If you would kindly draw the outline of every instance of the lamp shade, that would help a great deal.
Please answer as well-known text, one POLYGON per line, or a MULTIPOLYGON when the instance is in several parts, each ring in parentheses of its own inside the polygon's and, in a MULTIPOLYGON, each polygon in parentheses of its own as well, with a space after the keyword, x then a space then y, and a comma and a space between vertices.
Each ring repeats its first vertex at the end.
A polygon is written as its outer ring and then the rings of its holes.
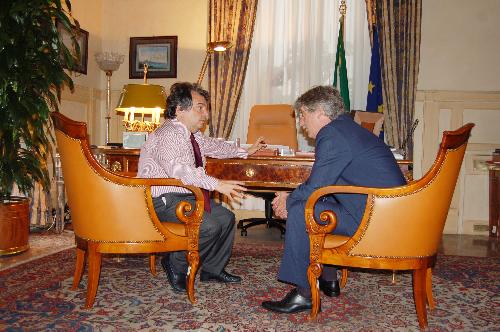
POLYGON ((161 85, 139 84, 126 84, 123 89, 117 106, 115 110, 118 112, 124 112, 129 111, 134 108, 137 113, 148 114, 153 114, 157 109, 165 110, 166 106, 166 94, 164 89, 161 85))

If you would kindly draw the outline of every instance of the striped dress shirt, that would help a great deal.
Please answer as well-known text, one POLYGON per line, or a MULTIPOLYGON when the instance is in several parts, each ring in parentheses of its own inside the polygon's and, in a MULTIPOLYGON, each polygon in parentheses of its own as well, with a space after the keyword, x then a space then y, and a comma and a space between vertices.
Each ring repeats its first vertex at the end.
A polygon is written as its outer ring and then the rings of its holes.
MULTIPOLYGON (((203 163, 203 167, 196 167, 193 149, 190 139, 191 134, 185 125, 175 119, 170 120, 168 118, 162 125, 149 135, 147 140, 141 148, 138 169, 138 173, 137 177, 146 178, 173 178, 180 179, 185 185, 191 185, 212 191, 218 186, 218 179, 206 174, 204 167, 206 163, 206 156, 218 159, 239 157, 240 158, 245 158, 249 155, 245 149, 239 148, 232 144, 227 143, 222 140, 205 136, 198 132, 194 134, 196 140, 200 148, 203 163)), ((152 188, 152 196, 157 197, 165 193, 189 193, 191 192, 183 188, 170 186, 156 186, 152 188)))

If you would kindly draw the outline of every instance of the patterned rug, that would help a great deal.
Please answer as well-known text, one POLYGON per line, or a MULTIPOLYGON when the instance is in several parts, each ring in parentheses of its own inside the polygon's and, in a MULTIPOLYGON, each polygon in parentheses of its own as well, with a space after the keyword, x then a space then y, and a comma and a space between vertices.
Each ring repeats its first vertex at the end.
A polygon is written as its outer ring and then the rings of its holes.
MULTIPOLYGON (((391 284, 391 273, 354 271, 340 297, 335 299, 322 297, 322 310, 316 322, 307 321, 307 313, 284 315, 270 313, 259 306, 264 300, 281 298, 292 287, 275 281, 281 253, 281 245, 272 243, 250 244, 237 243, 228 270, 244 277, 243 283, 238 285, 205 284, 197 280, 195 285, 197 304, 191 305, 184 294, 180 295, 172 292, 158 262, 159 277, 153 278, 148 271, 147 256, 128 257, 121 261, 111 257, 104 258, 99 287, 94 307, 88 311, 82 308, 85 298, 86 273, 78 291, 70 291, 75 257, 73 248, 0 272, 0 330, 15 331, 245 331, 419 331, 412 296, 411 275, 407 273, 398 274, 396 284, 391 284)), ((439 256, 433 283, 437 309, 427 315, 431 331, 500 331, 500 259, 450 256, 439 256)))

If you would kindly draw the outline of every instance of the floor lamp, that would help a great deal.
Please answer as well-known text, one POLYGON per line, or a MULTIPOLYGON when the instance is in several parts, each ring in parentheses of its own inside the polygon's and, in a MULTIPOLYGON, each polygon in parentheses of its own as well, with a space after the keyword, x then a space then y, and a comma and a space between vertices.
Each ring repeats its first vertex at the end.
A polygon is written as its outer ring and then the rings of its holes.
POLYGON ((231 45, 229 41, 217 41, 215 42, 209 42, 207 45, 206 53, 204 61, 200 71, 199 76, 197 82, 198 85, 201 85, 202 82, 212 53, 215 52, 224 52, 231 47, 231 45))
POLYGON ((102 52, 95 54, 95 59, 100 69, 106 73, 107 80, 106 95, 107 99, 106 100, 106 129, 105 144, 108 145, 110 136, 110 123, 111 115, 110 117, 111 97, 111 87, 110 82, 113 71, 116 71, 124 60, 124 55, 112 52, 102 52))

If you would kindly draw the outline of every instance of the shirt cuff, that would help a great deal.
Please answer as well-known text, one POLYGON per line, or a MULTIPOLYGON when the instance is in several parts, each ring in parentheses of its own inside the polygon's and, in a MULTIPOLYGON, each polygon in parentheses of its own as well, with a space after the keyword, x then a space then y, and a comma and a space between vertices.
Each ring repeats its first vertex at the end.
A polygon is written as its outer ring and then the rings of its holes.
POLYGON ((245 149, 240 147, 240 149, 239 147, 236 153, 236 156, 239 158, 246 159, 248 156, 248 151, 245 149))

